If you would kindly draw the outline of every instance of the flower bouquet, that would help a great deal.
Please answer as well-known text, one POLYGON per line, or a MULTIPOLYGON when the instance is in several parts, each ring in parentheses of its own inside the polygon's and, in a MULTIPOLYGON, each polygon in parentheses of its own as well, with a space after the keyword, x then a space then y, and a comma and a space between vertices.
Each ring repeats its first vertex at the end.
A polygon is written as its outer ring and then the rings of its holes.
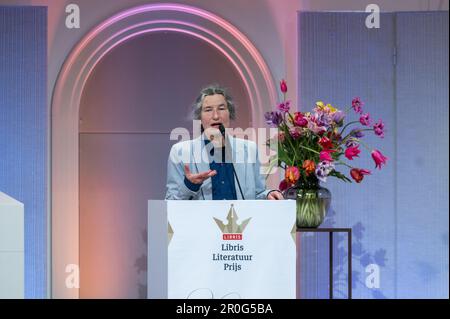
POLYGON ((291 102, 286 100, 287 86, 283 79, 280 83, 280 88, 283 95, 283 101, 277 105, 276 110, 265 114, 266 124, 279 129, 276 137, 267 141, 267 146, 277 149, 277 154, 271 160, 271 168, 276 165, 285 169, 285 177, 281 182, 279 187, 286 198, 297 199, 297 227, 318 227, 323 221, 331 199, 330 191, 320 186, 320 182, 326 182, 328 177, 334 177, 347 182, 354 182, 360 183, 366 175, 371 175, 371 171, 351 165, 353 159, 359 156, 363 147, 371 153, 376 168, 381 169, 388 159, 378 149, 373 149, 362 141, 365 131, 373 131, 375 135, 383 139, 385 131, 384 123, 381 119, 372 124, 371 114, 363 112, 363 103, 359 97, 353 98, 351 105, 346 110, 341 110, 336 107, 321 101, 316 102, 312 112, 290 112, 291 102), (359 118, 345 124, 346 118, 352 110, 359 118), (339 166, 348 171, 351 179, 345 175, 339 166))

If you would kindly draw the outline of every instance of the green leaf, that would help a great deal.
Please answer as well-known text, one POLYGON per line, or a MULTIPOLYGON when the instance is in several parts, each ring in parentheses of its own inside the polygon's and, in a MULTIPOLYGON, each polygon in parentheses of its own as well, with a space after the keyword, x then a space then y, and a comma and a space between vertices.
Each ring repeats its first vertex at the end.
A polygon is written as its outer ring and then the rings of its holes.
POLYGON ((329 176, 333 176, 342 180, 345 182, 349 182, 352 183, 352 181, 347 177, 343 174, 335 170, 334 170, 330 172, 329 176))

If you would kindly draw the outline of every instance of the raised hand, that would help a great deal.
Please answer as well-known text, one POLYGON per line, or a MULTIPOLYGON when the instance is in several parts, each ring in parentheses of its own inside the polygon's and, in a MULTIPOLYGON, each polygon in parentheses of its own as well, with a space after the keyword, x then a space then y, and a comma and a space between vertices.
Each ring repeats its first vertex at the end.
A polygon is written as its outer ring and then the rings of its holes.
POLYGON ((192 183, 196 184, 200 184, 202 183, 207 179, 217 174, 217 170, 209 170, 204 172, 198 173, 192 173, 190 170, 189 165, 185 164, 184 166, 184 170, 186 178, 192 183))

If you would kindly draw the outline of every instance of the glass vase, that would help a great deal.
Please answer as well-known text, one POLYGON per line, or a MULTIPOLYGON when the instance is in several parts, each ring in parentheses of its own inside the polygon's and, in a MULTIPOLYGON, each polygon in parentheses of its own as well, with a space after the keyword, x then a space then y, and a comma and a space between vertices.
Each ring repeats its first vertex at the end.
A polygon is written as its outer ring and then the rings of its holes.
POLYGON ((297 219, 296 217, 297 228, 317 228, 322 224, 329 208, 331 201, 331 193, 327 188, 321 187, 319 181, 312 179, 314 180, 300 181, 294 186, 287 189, 284 193, 284 197, 287 199, 296 199, 296 209, 297 219))

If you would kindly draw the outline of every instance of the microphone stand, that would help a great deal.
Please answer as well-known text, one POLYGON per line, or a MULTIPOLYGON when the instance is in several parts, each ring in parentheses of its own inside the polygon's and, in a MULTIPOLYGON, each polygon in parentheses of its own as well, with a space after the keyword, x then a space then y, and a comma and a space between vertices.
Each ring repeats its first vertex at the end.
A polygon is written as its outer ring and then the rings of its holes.
MULTIPOLYGON (((245 199, 245 198, 243 194, 239 179, 236 173, 233 161, 231 161, 232 171, 233 169, 233 174, 236 179, 241 196, 244 201, 245 199)), ((222 123, 221 125, 220 123, 219 129, 224 139, 224 141, 226 140, 225 135, 225 128, 222 123)), ((227 143, 224 143, 224 150, 225 148, 225 144, 227 143)))

